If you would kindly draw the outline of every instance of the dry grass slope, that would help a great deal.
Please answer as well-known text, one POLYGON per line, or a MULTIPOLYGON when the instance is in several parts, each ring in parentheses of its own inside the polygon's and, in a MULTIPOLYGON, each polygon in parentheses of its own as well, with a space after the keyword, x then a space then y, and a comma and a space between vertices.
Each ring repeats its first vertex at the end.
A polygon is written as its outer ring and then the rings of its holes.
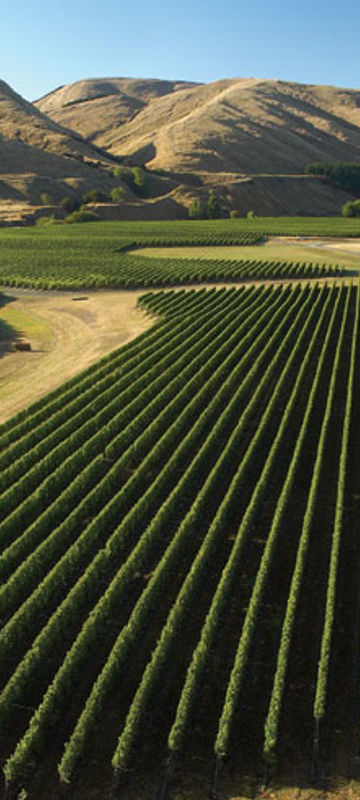
POLYGON ((124 79, 113 79, 106 81, 82 81, 54 92, 36 103, 37 107, 55 120, 89 136, 93 141, 118 155, 138 156, 149 165, 174 170, 258 174, 292 174, 301 172, 308 161, 329 159, 360 160, 360 91, 269 80, 249 79, 226 79, 207 84, 190 84, 124 79))
POLYGON ((18 95, 4 82, 0 80, 0 197, 14 199, 26 197, 34 199, 43 191, 51 191, 55 199, 64 196, 70 183, 77 179, 79 186, 86 188, 106 184, 108 174, 105 170, 112 167, 112 160, 104 153, 83 139, 78 133, 68 130, 44 115, 41 111, 18 95))
POLYGON ((188 205, 194 197, 206 197, 211 186, 219 193, 224 209, 236 208, 243 215, 251 208, 261 215, 335 215, 351 195, 333 188, 321 179, 303 175, 306 163, 319 160, 341 160, 360 161, 360 91, 269 80, 233 78, 205 84, 145 79, 109 78, 83 80, 59 88, 32 104, 25 101, 4 83, 0 81, 0 198, 16 201, 27 199, 38 204, 42 191, 50 194, 54 204, 65 195, 96 187, 108 193, 115 183, 111 173, 114 157, 121 157, 126 164, 146 164, 149 171, 149 195, 147 199, 138 198, 128 190, 120 209, 108 206, 98 211, 103 218, 157 219, 186 217, 188 205), (165 170, 163 176, 150 170, 165 170))

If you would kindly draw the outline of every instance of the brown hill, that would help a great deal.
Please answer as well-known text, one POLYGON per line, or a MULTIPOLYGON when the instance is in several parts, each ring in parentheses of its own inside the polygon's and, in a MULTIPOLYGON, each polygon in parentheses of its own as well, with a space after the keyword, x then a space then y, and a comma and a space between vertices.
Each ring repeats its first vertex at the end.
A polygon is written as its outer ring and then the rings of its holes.
POLYGON ((81 80, 69 85, 63 86, 40 99, 33 104, 53 120, 74 130, 91 141, 101 142, 102 147, 108 148, 108 132, 133 118, 138 113, 150 103, 162 96, 176 92, 184 88, 197 85, 183 82, 174 82, 162 80, 146 80, 126 78, 111 78, 107 79, 93 79, 81 80))
POLYGON ((206 197, 210 187, 217 190, 224 209, 237 208, 242 214, 251 208, 260 214, 336 214, 350 195, 332 187, 321 179, 304 176, 304 165, 314 161, 360 161, 360 91, 259 79, 227 79, 207 84, 122 78, 84 80, 55 90, 31 105, 0 81, 0 198, 39 200, 41 192, 48 192, 55 203, 67 193, 78 194, 89 188, 100 188, 108 192, 116 183, 112 171, 116 158, 126 165, 145 164, 147 168, 147 198, 136 197, 133 186, 126 186, 124 202, 117 209, 101 208, 101 213, 133 218, 186 216, 186 208, 194 197, 206 197))
POLYGON ((31 200, 42 191, 52 190, 54 198, 62 197, 74 179, 83 188, 100 186, 109 179, 109 171, 113 166, 113 159, 85 140, 76 132, 68 130, 44 115, 42 112, 13 91, 5 82, 0 81, 0 197, 19 197, 28 195, 31 200))
POLYGON ((294 174, 302 172, 307 163, 320 160, 360 160, 360 91, 268 80, 248 79, 227 79, 208 84, 190 84, 124 79, 114 79, 105 81, 82 81, 55 91, 36 103, 37 107, 57 121, 87 135, 92 141, 113 153, 153 167, 184 172, 259 174, 294 174))

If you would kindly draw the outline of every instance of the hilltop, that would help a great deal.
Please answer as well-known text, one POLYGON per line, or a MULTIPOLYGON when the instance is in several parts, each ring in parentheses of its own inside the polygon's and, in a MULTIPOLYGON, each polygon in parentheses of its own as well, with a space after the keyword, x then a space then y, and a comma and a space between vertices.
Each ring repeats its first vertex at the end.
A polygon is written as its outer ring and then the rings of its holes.
POLYGON ((115 155, 124 155, 152 167, 179 171, 252 174, 292 174, 302 172, 307 163, 319 160, 349 160, 350 150, 352 160, 360 159, 360 91, 269 80, 247 79, 226 79, 207 84, 188 84, 118 79, 106 81, 82 81, 55 91, 36 103, 37 107, 59 123, 67 125, 115 155))

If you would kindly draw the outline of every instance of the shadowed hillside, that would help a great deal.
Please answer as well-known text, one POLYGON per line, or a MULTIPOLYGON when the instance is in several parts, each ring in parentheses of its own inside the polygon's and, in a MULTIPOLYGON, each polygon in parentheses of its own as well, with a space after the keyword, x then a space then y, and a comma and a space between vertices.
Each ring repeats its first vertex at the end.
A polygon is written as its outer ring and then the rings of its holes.
POLYGON ((32 200, 39 196, 39 192, 52 190, 55 199, 64 195, 67 189, 67 183, 71 187, 72 179, 78 179, 78 185, 84 188, 101 185, 108 179, 108 171, 113 165, 113 159, 106 154, 83 139, 78 133, 66 129, 46 116, 34 106, 17 94, 4 82, 0 80, 0 197, 18 198, 26 196, 32 200))

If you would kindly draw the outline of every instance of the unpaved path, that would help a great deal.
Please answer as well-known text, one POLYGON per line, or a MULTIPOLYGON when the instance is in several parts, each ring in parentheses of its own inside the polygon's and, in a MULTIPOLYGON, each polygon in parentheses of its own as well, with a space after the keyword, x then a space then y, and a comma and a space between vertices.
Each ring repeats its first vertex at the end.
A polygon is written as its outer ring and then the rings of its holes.
POLYGON ((16 290, 3 288, 5 303, 0 309, 0 320, 7 324, 6 334, 11 342, 11 328, 14 332, 14 338, 20 334, 31 343, 32 352, 0 352, 0 423, 84 369, 103 355, 133 339, 153 324, 153 320, 136 306, 137 299, 144 291, 105 291, 72 293, 66 292, 37 292, 29 290, 16 290))
POLYGON ((268 239, 269 243, 273 243, 284 244, 284 243, 295 244, 306 247, 313 247, 320 248, 331 251, 336 251, 340 253, 347 253, 353 255, 360 255, 360 240, 351 238, 342 238, 324 237, 320 238, 312 237, 300 237, 302 236, 292 237, 273 237, 268 239))

